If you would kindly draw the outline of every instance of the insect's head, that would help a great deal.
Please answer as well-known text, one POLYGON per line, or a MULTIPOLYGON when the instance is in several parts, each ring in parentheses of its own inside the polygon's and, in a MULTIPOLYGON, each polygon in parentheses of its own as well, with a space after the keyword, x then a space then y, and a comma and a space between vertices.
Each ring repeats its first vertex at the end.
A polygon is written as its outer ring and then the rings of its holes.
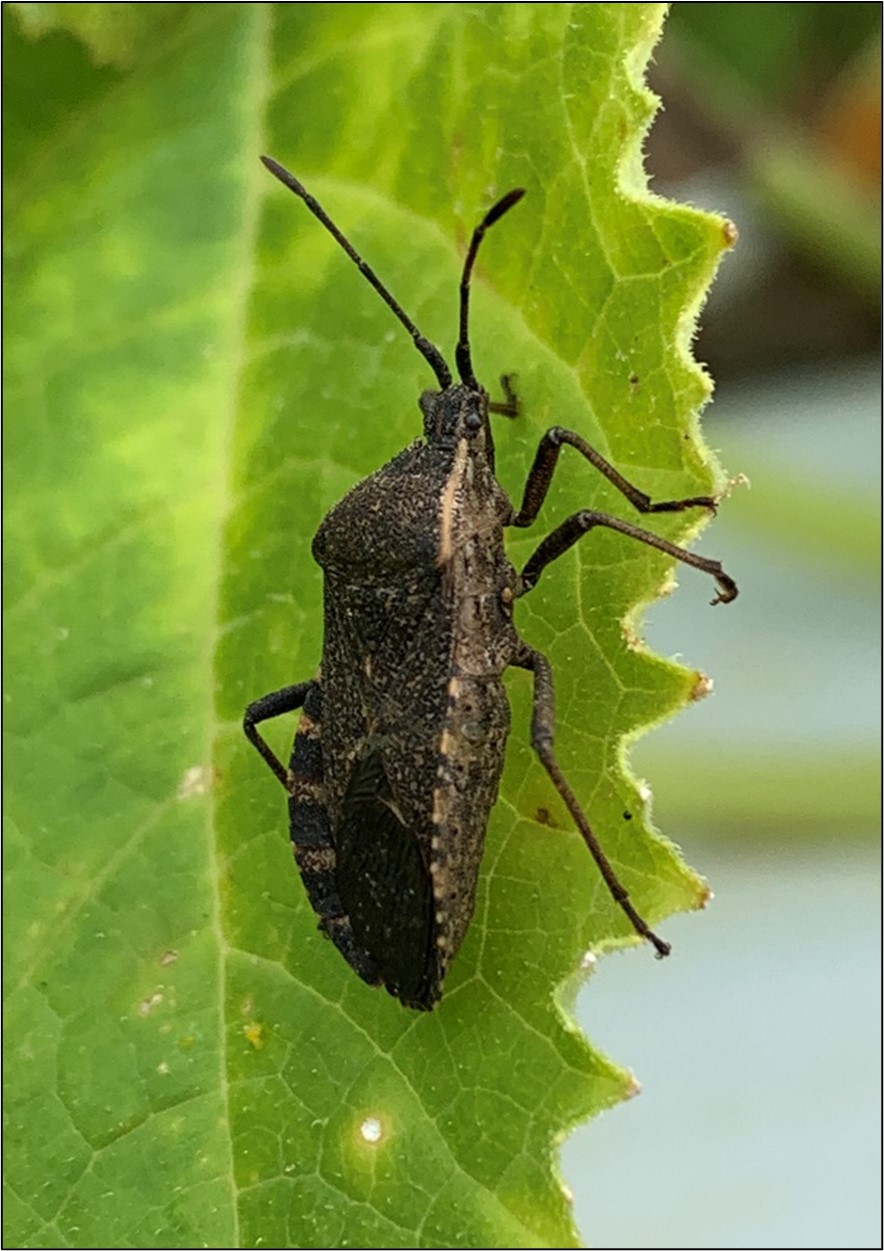
POLYGON ((488 425, 489 399, 487 392, 477 384, 471 385, 460 383, 451 385, 443 391, 426 391, 421 394, 419 402, 424 421, 424 435, 428 442, 440 446, 454 446, 463 438, 469 439, 477 452, 485 446, 485 433, 490 433, 488 425))
POLYGON ((435 373, 440 389, 438 393, 427 392, 421 399, 427 437, 431 437, 430 426, 435 429, 441 421, 446 431, 451 423, 462 422, 464 435, 475 437, 479 430, 487 427, 488 397, 477 381, 473 370, 468 333, 470 278, 480 243, 487 229, 520 200, 525 193, 523 189, 514 189, 493 205, 473 232, 460 283, 459 337, 454 356, 461 382, 454 385, 451 372, 440 351, 419 330, 367 263, 363 260, 315 199, 292 174, 272 158, 262 155, 261 160, 271 173, 300 198, 343 248, 408 332, 417 348, 435 373))

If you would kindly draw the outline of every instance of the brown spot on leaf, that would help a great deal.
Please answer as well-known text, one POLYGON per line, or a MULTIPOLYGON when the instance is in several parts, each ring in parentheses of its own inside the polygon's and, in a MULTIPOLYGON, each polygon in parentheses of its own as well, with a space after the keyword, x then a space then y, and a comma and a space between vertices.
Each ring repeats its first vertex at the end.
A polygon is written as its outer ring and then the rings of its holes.
POLYGON ((629 1083, 624 1093, 626 1098, 631 1098, 635 1097, 641 1093, 642 1088, 640 1083, 633 1073, 629 1073, 629 1083))
POLYGON ((695 681, 691 691, 691 699, 696 702, 706 697, 712 692, 714 683, 712 678, 698 670, 695 675, 695 681))

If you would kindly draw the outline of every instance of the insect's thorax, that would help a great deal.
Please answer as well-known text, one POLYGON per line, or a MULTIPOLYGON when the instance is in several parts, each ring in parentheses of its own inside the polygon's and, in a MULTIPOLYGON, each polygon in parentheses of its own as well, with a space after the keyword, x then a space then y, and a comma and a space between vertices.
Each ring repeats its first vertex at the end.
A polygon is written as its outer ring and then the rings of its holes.
POLYGON ((451 446, 418 441, 356 486, 326 516, 313 542, 313 554, 325 571, 326 632, 323 671, 331 679, 329 647, 341 656, 339 669, 356 671, 367 692, 386 692, 394 697, 412 660, 443 686, 451 670, 480 679, 500 675, 512 661, 517 641, 510 617, 517 576, 504 551, 503 526, 510 520, 512 508, 483 454, 477 455, 474 441, 463 437, 451 446), (346 642, 346 652, 334 641, 346 642))

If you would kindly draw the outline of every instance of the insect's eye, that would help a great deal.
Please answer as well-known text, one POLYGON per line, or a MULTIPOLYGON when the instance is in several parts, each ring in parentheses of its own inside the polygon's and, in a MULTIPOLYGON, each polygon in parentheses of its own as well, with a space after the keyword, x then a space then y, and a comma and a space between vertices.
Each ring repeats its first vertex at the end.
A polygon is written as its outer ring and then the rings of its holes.
POLYGON ((424 390, 419 397, 419 406, 422 412, 426 415, 432 414, 435 410, 440 393, 429 390, 424 390))
POLYGON ((469 411, 465 418, 465 428, 468 433, 476 433, 482 426, 482 417, 477 411, 469 411))

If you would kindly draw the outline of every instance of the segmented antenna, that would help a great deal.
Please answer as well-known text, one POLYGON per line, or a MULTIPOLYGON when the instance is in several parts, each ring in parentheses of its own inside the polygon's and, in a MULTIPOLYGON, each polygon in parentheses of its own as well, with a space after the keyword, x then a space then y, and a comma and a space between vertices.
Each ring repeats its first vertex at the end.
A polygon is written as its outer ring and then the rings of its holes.
POLYGON ((470 281, 472 271, 480 243, 487 229, 498 220, 524 196, 526 190, 518 188, 511 191, 490 209, 474 231, 465 262, 460 285, 460 312, 459 335, 455 357, 460 378, 464 384, 478 390, 478 383, 474 375, 470 350, 468 328, 470 281))
POLYGON ((452 378, 450 371, 439 350, 421 334, 410 318, 388 290, 329 217, 318 202, 291 173, 271 157, 262 154, 260 160, 274 176, 303 200, 307 207, 343 248, 408 332, 417 348, 435 373, 441 389, 446 390, 451 386, 452 378))

